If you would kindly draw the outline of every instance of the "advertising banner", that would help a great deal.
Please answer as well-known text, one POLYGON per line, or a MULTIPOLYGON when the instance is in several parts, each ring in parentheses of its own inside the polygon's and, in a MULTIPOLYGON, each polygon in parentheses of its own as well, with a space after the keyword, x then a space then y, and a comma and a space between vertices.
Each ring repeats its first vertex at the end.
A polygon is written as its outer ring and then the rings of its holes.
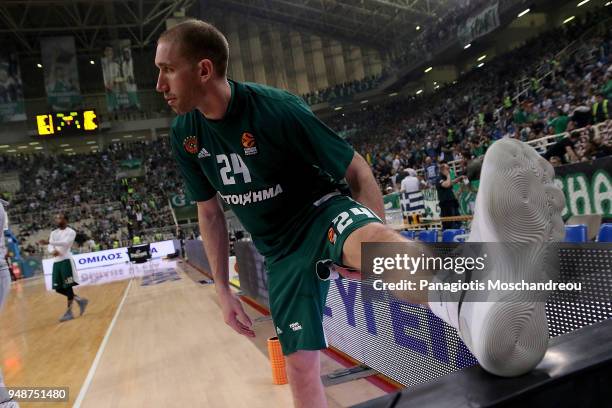
POLYGON ((137 87, 134 75, 134 71, 131 46, 130 40, 119 40, 113 44, 105 46, 101 60, 101 64, 106 96, 108 111, 111 112, 131 110, 136 110, 140 108, 140 104, 137 92, 137 87))
POLYGON ((41 52, 48 103, 54 111, 60 111, 76 109, 81 105, 82 99, 80 92, 79 78, 77 66, 77 62, 74 38, 70 37, 50 37, 41 39, 41 52))
MULTIPOLYGON (((612 218, 612 178, 610 174, 612 167, 612 157, 606 157, 597 160, 555 167, 555 184, 563 190, 566 202, 562 215, 564 219, 577 215, 601 214, 604 219, 612 218)), ((461 184, 455 192, 460 208, 460 215, 469 215, 473 214, 474 207, 479 181, 475 180, 468 185, 461 184)), ((440 212, 437 191, 430 188, 423 191, 423 202, 425 209, 424 219, 438 219, 440 212)), ((400 202, 397 192, 384 196, 386 214, 396 209, 394 205, 396 199, 400 202)))
MULTIPOLYGON (((97 268, 120 264, 128 264, 129 260, 127 246, 121 248, 73 255, 72 259, 78 275, 80 276, 82 271, 93 268, 97 268)), ((158 259, 166 256, 170 254, 174 254, 176 249, 174 240, 168 240, 159 242, 151 243, 151 251, 152 259, 158 259)), ((43 270, 45 277, 47 290, 51 290, 51 279, 53 267, 53 259, 43 259, 43 270)), ((79 281, 79 276, 76 280, 79 281)))
POLYGON ((563 190, 566 201, 566 205, 562 215, 564 219, 574 215, 601 214, 603 218, 612 218, 612 179, 610 173, 612 169, 612 157, 606 157, 593 161, 561 166, 555 168, 555 183, 563 190))
POLYGON ((25 107, 23 93, 23 88, 17 55, 15 52, 0 51, 0 122, 7 122, 22 121, 26 120, 25 107))
POLYGON ((458 28, 457 36, 463 44, 467 44, 478 38, 487 34, 499 27, 500 23, 498 9, 499 7, 497 3, 485 9, 477 15, 467 19, 466 23, 458 28))

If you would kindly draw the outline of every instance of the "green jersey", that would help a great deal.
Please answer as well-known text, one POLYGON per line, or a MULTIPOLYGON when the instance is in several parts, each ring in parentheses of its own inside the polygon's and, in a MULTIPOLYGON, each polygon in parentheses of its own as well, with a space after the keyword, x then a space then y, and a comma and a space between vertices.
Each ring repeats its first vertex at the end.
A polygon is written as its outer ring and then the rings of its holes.
POLYGON ((186 188, 195 201, 206 201, 218 194, 231 207, 245 228, 249 231, 258 250, 265 256, 280 255, 287 236, 295 236, 307 223, 308 217, 315 212, 318 199, 337 191, 338 182, 342 180, 354 154, 352 147, 316 118, 302 99, 285 91, 257 84, 229 81, 232 94, 227 111, 221 120, 207 120, 197 109, 174 119, 171 131, 172 150, 186 184, 186 188))

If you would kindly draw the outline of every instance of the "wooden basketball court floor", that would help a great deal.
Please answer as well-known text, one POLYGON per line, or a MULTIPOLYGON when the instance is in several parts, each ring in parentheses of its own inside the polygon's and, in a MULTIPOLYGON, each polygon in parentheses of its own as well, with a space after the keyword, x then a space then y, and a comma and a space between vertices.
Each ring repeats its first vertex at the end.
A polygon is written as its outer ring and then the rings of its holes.
MULTIPOLYGON (((274 334, 272 322, 246 304, 245 309, 253 321, 257 338, 251 339, 237 334, 223 322, 213 285, 201 285, 202 275, 182 262, 158 261, 154 274, 131 270, 132 275, 126 279, 126 271, 109 268, 95 272, 76 289, 77 294, 89 299, 90 303, 84 316, 62 323, 57 321, 65 310, 65 298, 45 288, 43 277, 13 283, 7 303, 0 314, 0 363, 7 387, 69 387, 69 401, 56 403, 20 402, 21 407, 45 408, 56 407, 291 407, 292 403, 289 385, 272 385, 266 340, 274 334)), ((363 379, 325 388, 330 407, 345 407, 383 395, 384 391, 363 379)), ((322 373, 326 374, 343 367, 322 353, 322 373)))

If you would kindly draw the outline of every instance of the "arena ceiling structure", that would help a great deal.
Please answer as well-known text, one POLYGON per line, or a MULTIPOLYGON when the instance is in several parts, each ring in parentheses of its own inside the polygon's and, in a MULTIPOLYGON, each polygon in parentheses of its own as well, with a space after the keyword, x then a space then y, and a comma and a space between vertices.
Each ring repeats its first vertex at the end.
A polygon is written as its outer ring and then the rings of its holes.
POLYGON ((333 38, 342 38, 387 49, 390 44, 409 36, 418 34, 416 28, 438 19, 447 10, 448 0, 204 0, 204 7, 209 6, 229 9, 233 11, 320 33, 333 38))
POLYGON ((41 37, 68 35, 74 35, 78 52, 89 52, 102 49, 110 40, 129 38, 135 47, 145 47, 155 41, 157 36, 165 27, 166 20, 194 5, 197 0, 139 0, 135 1, 115 0, 1 0, 0 5, 0 38, 7 38, 17 46, 21 53, 26 55, 40 53, 39 41, 41 37))
POLYGON ((49 36, 74 35, 77 49, 81 52, 91 52, 102 49, 109 40, 129 37, 134 47, 147 47, 155 41, 156 37, 165 27, 166 19, 187 11, 187 16, 199 15, 204 16, 209 8, 251 16, 334 38, 341 38, 381 48, 388 48, 391 44, 419 34, 416 28, 431 23, 447 11, 448 0, 131 0, 1 0, 0 5, 0 38, 14 43, 24 55, 39 53, 39 38, 49 36))

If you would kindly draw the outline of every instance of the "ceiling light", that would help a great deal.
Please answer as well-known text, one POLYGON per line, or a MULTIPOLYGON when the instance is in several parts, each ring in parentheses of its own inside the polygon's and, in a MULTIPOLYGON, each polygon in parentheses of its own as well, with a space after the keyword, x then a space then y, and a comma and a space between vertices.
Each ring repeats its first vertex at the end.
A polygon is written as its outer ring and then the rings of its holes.
POLYGON ((38 142, 30 142, 29 145, 33 145, 31 146, 37 145, 40 143, 38 142))
POLYGON ((469 43, 465 45, 464 48, 465 49, 467 49, 471 47, 471 43, 469 43))
POLYGON ((72 148, 68 148, 64 149, 64 151, 69 152, 75 150, 72 148))
POLYGON ((423 72, 427 73, 433 70, 433 67, 429 67, 423 72))
POLYGON ((481 61, 485 59, 486 57, 486 55, 484 55, 480 56, 477 60, 477 61, 481 61))
POLYGON ((416 94, 417 95, 421 94, 423 91, 422 89, 421 89, 417 91, 416 94))
POLYGON ((419 25, 418 26, 417 24, 416 29, 418 32, 421 28, 421 26, 419 25))
POLYGON ((117 138, 115 138, 110 141, 114 142, 118 142, 121 140, 117 138))
POLYGON ((564 24, 568 23, 575 19, 575 16, 572 16, 568 18, 563 21, 563 25, 564 24))
POLYGON ((398 94, 397 92, 393 92, 391 93, 387 96, 392 97, 397 96, 398 94))
POLYGON ((334 108, 334 111, 338 111, 344 108, 342 106, 338 106, 334 108))
POLYGON ((9 145, 0 145, 0 149, 5 149, 9 147, 9 145))
POLYGON ((369 100, 365 99, 361 101, 360 100, 360 104, 364 104, 369 102, 367 101, 369 100))
POLYGON ((43 64, 38 63, 37 62, 37 67, 40 68, 44 67, 41 65, 43 64))
POLYGON ((525 10, 518 14, 518 18, 519 18, 525 15, 530 12, 530 9, 529 8, 525 10))
POLYGON ((60 147, 67 147, 71 145, 68 144, 61 144, 60 147))
POLYGON ((90 64, 93 65, 95 65, 95 61, 94 60, 90 60, 90 64))
POLYGON ((43 147, 38 146, 33 149, 37 150, 43 150, 43 147))
POLYGON ((14 153, 17 151, 13 149, 9 150, 6 151, 10 153, 14 153))
POLYGON ((130 134, 129 135, 125 135, 122 137, 127 138, 131 138, 134 136, 130 134))
POLYGON ((485 65, 483 61, 482 63, 478 64, 478 66, 476 67, 480 68, 484 66, 485 65))
POLYGON ((591 0, 585 0, 581 1, 581 2, 577 4, 577 7, 581 7, 583 5, 589 2, 591 0))
POLYGON ((95 141, 87 141, 86 144, 94 144, 98 142, 95 141))

